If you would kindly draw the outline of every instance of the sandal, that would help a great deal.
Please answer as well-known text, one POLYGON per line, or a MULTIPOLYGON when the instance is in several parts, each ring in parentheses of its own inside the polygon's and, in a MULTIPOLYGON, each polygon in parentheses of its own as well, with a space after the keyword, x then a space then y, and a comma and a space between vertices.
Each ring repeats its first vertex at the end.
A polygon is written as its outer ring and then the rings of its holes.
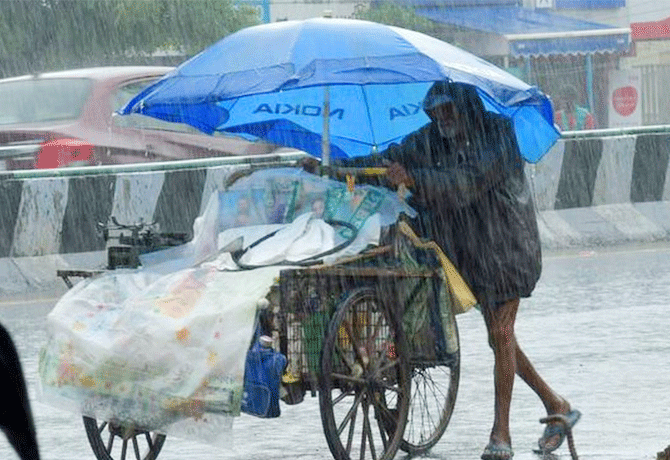
POLYGON ((503 443, 497 443, 489 442, 481 456, 481 460, 508 460, 512 458, 514 454, 510 445, 503 443))
MULTIPOLYGON (((545 428, 542 437, 538 440, 539 450, 538 452, 543 453, 553 452, 561 446, 565 439, 567 434, 567 430, 564 424, 560 422, 550 422, 545 428), (558 436, 559 436, 558 441, 552 446, 546 447, 552 438, 558 436)), ((569 429, 572 429, 579 420, 582 414, 577 410, 572 410, 567 413, 563 414, 568 424, 569 429)))

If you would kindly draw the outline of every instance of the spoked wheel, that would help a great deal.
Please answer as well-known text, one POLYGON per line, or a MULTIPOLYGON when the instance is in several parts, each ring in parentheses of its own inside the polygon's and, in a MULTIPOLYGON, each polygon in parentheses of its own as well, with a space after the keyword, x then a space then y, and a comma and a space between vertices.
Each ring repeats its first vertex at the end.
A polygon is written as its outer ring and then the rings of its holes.
POLYGON ((91 447, 98 460, 155 460, 163 446, 166 436, 162 434, 141 430, 111 422, 103 422, 99 424, 96 419, 84 416, 83 421, 91 447))
POLYGON ((413 455, 425 453, 437 443, 445 432, 454 409, 458 387, 460 370, 458 351, 447 363, 426 365, 415 364, 411 372, 412 376, 411 402, 404 434, 400 448, 404 451, 413 455))
POLYGON ((376 291, 371 288, 357 288, 339 305, 330 323, 324 340, 321 362, 320 391, 320 404, 323 427, 330 450, 336 460, 369 459, 389 460, 394 457, 401 443, 409 407, 410 389, 410 378, 406 352, 407 348, 401 327, 388 309, 382 303, 376 291))
POLYGON ((450 328, 451 340, 455 345, 456 351, 447 355, 444 359, 433 361, 410 360, 411 374, 411 395, 410 406, 403 438, 400 448, 409 454, 416 455, 425 453, 429 450, 440 440, 448 425, 455 406, 460 376, 460 351, 458 329, 454 320, 450 328))

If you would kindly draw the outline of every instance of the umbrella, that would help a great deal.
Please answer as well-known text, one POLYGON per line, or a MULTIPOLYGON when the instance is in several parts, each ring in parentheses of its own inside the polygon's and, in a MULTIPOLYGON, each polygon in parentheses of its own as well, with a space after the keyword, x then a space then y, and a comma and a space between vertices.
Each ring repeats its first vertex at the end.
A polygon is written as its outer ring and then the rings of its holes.
POLYGON ((542 92, 490 63, 452 45, 418 32, 361 20, 315 18, 310 20, 280 22, 250 27, 227 36, 179 66, 175 70, 141 92, 121 110, 122 114, 139 113, 169 121, 189 124, 206 133, 221 132, 249 136, 300 149, 322 158, 327 166, 330 157, 359 157, 380 151, 430 121, 421 108, 421 101, 433 82, 444 80, 474 85, 488 110, 512 119, 521 153, 527 161, 537 162, 560 137, 554 126, 551 102, 542 92))

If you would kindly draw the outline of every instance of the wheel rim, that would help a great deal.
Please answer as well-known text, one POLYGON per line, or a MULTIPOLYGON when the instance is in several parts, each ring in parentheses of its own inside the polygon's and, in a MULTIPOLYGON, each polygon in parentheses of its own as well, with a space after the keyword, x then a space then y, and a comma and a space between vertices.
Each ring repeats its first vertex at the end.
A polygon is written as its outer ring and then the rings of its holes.
POLYGON ((412 371, 412 385, 410 406, 401 449, 412 454, 424 453, 435 445, 443 435, 453 412, 457 394, 460 370, 458 352, 447 362, 442 364, 428 366, 424 365, 414 365, 412 371))
POLYGON ((333 317, 323 346, 320 400, 324 429, 329 446, 335 458, 339 460, 362 459, 389 459, 394 456, 400 444, 409 405, 409 373, 404 355, 405 349, 402 333, 394 324, 389 313, 380 303, 374 289, 360 289, 355 291, 342 303, 333 317))
POLYGON ((166 437, 162 434, 140 429, 127 425, 104 421, 99 423, 96 419, 89 417, 83 417, 85 427, 90 444, 98 460, 155 460, 163 446, 166 437))

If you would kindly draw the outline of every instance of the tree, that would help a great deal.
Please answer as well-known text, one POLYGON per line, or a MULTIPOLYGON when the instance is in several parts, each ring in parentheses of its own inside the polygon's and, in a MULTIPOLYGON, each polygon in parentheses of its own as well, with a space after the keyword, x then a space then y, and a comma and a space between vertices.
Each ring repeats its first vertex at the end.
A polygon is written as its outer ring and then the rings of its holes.
POLYGON ((90 65, 156 63, 156 51, 172 53, 177 63, 232 32, 259 22, 257 11, 249 6, 236 6, 229 0, 1 0, 0 5, 0 75, 4 76, 30 72, 86 66, 90 65))
POLYGON ((356 18, 399 27, 416 31, 439 38, 440 26, 436 23, 430 20, 417 15, 413 8, 403 7, 396 4, 373 2, 369 8, 358 11, 355 15, 356 18))

